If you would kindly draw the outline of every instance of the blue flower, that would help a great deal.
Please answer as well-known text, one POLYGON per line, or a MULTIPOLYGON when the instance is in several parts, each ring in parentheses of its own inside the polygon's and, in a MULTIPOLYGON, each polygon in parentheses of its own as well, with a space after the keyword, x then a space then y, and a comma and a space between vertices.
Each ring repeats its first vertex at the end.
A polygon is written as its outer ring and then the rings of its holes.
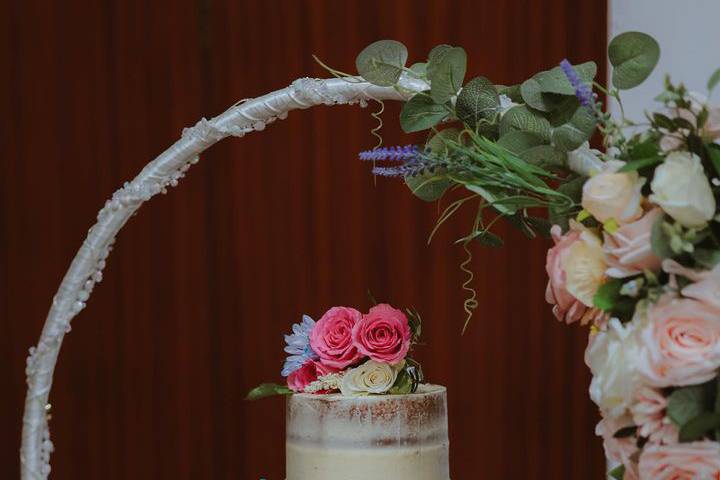
POLYGON ((284 351, 290 355, 286 359, 281 374, 285 378, 300 368, 309 360, 315 360, 319 358, 317 354, 312 349, 310 345, 310 335, 316 323, 312 318, 307 315, 303 315, 303 319, 301 323, 294 324, 292 327, 292 334, 284 336, 286 344, 284 351))
POLYGON ((583 106, 592 110, 595 108, 595 102, 591 88, 587 84, 583 82, 576 70, 568 60, 564 59, 560 64, 562 70, 569 82, 575 90, 575 93, 580 102, 583 106))

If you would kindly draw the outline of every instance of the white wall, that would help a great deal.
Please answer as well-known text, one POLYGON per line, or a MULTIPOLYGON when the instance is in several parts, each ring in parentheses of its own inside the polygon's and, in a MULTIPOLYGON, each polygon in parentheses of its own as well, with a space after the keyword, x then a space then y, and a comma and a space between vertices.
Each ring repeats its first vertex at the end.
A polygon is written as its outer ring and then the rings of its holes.
MULTIPOLYGON (((640 31, 650 34, 659 42, 661 50, 660 62, 651 76, 641 85, 635 88, 621 93, 627 116, 632 119, 643 119, 643 111, 656 109, 652 99, 661 91, 664 74, 669 72, 674 82, 682 81, 692 90, 705 94, 707 80, 714 70, 720 67, 720 0, 609 0, 609 37, 631 30, 640 31)), ((713 96, 716 104, 720 104, 720 88, 713 96)))

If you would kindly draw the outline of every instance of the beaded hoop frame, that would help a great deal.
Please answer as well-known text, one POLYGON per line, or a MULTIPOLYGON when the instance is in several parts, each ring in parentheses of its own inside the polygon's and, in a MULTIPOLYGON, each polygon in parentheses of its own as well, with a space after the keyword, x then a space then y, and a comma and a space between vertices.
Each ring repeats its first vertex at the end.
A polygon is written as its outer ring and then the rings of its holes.
POLYGON ((233 106, 222 114, 209 120, 203 118, 193 127, 184 129, 179 140, 147 165, 135 178, 113 194, 98 214, 97 223, 92 227, 65 275, 54 298, 37 345, 30 348, 26 371, 28 387, 23 420, 21 455, 21 480, 46 480, 50 473, 50 455, 54 448, 50 438, 48 423, 49 396, 58 355, 65 334, 69 332, 72 319, 83 310, 96 284, 102 280, 102 272, 116 236, 122 227, 144 202, 176 185, 191 165, 198 162, 200 153, 224 138, 232 136, 241 137, 253 131, 260 131, 273 121, 286 118, 289 111, 320 105, 359 104, 364 107, 369 100, 404 100, 429 87, 424 81, 403 76, 396 87, 378 87, 355 77, 332 79, 299 79, 286 88, 233 106))

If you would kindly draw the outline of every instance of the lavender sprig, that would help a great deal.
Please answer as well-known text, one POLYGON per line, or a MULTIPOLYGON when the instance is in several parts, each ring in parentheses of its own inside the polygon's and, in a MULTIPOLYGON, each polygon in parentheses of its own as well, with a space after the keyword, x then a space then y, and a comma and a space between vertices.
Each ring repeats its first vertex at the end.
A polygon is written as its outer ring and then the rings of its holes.
POLYGON ((591 110, 595 111, 595 100, 591 89, 579 76, 577 71, 567 59, 563 59, 560 63, 561 68, 571 85, 575 90, 575 94, 583 106, 591 110))
POLYGON ((415 145, 407 145, 405 146, 400 146, 377 148, 372 150, 360 152, 359 156, 360 160, 367 161, 402 161, 409 160, 416 156, 421 150, 415 145))

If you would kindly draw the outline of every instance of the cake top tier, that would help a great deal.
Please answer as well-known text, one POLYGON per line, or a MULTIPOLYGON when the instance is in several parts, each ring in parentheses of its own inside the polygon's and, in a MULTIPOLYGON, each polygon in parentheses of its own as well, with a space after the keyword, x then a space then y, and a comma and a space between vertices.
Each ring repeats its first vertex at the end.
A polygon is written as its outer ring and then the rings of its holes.
POLYGON ((447 444, 447 412, 445 387, 433 385, 420 385, 416 393, 403 395, 378 395, 349 397, 336 394, 326 395, 296 394, 289 397, 287 408, 287 441, 291 443, 338 448, 374 448, 393 445, 398 446, 447 444))

